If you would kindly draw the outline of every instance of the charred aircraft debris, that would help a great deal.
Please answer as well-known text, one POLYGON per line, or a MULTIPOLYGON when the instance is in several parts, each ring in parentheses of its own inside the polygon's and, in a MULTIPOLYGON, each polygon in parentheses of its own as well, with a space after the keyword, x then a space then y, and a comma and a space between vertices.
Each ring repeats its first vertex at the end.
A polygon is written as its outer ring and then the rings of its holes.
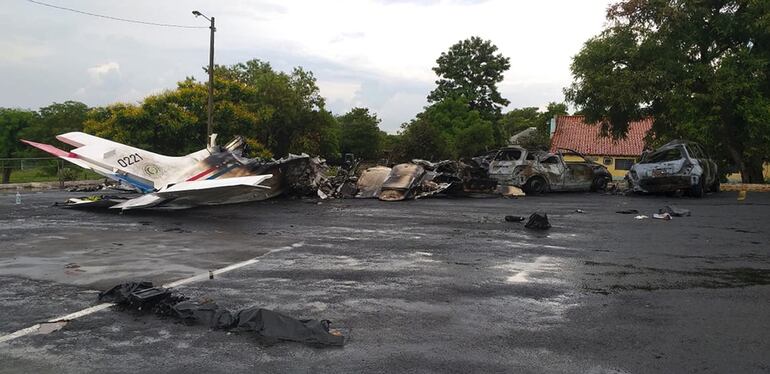
MULTIPOLYGON (((264 200, 282 195, 302 197, 335 198, 376 198, 383 201, 401 201, 440 195, 499 194, 509 198, 552 191, 604 191, 612 177, 606 168, 569 149, 559 149, 552 153, 513 145, 469 159, 434 162, 419 159, 391 166, 371 166, 359 172, 360 161, 347 154, 345 162, 333 175, 323 159, 304 154, 269 160, 244 157, 245 140, 239 136, 223 147, 214 145, 215 134, 209 147, 186 156, 172 157, 157 154, 83 133, 75 132, 57 136, 58 140, 76 147, 68 152, 53 146, 24 140, 28 144, 82 167, 98 173, 142 194, 100 195, 71 200, 61 206, 83 208, 144 209, 149 208, 174 209, 264 200)), ((645 157, 630 170, 627 180, 631 190, 645 192, 672 187, 689 189, 696 195, 717 188, 716 167, 696 143, 673 142, 645 157)))
MULTIPOLYGON (((74 147, 71 151, 64 151, 51 145, 22 140, 28 144, 84 168, 131 187, 142 194, 138 196, 123 197, 123 202, 118 199, 107 199, 107 203, 116 202, 109 207, 123 210, 147 208, 188 208, 194 206, 228 204, 262 200, 274 197, 285 191, 301 190, 307 187, 316 189, 321 181, 315 166, 321 161, 305 155, 291 155, 285 159, 268 161, 243 157, 244 139, 239 136, 223 147, 216 146, 214 141, 216 137, 212 136, 211 145, 205 149, 180 157, 169 157, 79 132, 57 135, 57 139, 74 147)), ((88 205, 88 201, 78 201, 75 205, 88 205)))

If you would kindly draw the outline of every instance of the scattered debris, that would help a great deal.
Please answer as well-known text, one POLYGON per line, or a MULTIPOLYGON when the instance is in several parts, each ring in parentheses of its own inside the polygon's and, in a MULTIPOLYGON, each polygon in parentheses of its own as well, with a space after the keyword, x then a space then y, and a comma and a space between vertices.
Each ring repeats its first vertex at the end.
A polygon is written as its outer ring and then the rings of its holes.
POLYGON ((551 223, 550 225, 547 215, 548 214, 536 212, 531 215, 525 225, 525 227, 529 229, 540 230, 546 230, 551 228, 551 223))
POLYGON ((386 180, 383 182, 378 198, 383 201, 399 201, 414 197, 417 189, 420 185, 425 172, 424 168, 415 164, 401 164, 393 166, 386 180))
POLYGON ((635 219, 639 220, 646 219, 650 218, 646 215, 639 215, 635 216, 635 219))
POLYGON ((512 186, 499 186, 497 190, 503 197, 508 197, 506 198, 515 197, 522 197, 526 195, 522 189, 518 187, 512 186))
POLYGON ((67 189, 68 192, 93 192, 101 190, 107 187, 105 186, 107 185, 77 185, 67 189))
POLYGON ((628 209, 626 210, 616 211, 616 213, 623 214, 639 214, 639 211, 636 209, 628 209))
POLYGON ((37 330, 35 334, 41 335, 45 335, 60 330, 68 324, 68 321, 57 321, 53 322, 46 322, 40 323, 37 330))
POLYGON ((576 209, 575 212, 576 213, 581 213, 581 214, 585 213, 584 210, 580 209, 576 209))
POLYGON ((383 166, 375 166, 377 167, 367 168, 358 179, 356 184, 357 192, 354 196, 361 198, 378 198, 383 184, 390 174, 391 168, 383 166))
POLYGON ((152 282, 128 282, 117 285, 106 291, 99 293, 98 299, 103 302, 113 302, 127 309, 164 316, 175 317, 189 324, 200 324, 215 329, 243 332, 253 332, 259 341, 270 344, 282 341, 293 341, 322 346, 344 346, 344 338, 338 331, 329 329, 331 322, 327 320, 301 320, 263 308, 246 308, 233 313, 209 300, 198 302, 191 301, 188 297, 173 292, 169 289, 153 286, 152 282))
POLYGON ((737 201, 745 201, 747 196, 747 191, 745 190, 740 190, 738 193, 737 201))
POLYGON ((672 218, 672 216, 668 213, 654 213, 653 216, 654 219, 669 220, 673 219, 672 218))
POLYGON ((435 180, 440 174, 435 171, 428 171, 423 166, 412 163, 396 165, 392 168, 387 178, 381 186, 378 198, 383 201, 399 201, 409 199, 415 199, 433 195, 442 192, 450 187, 452 183, 450 182, 439 183, 435 180))
POLYGON ((517 216, 509 215, 504 217, 505 221, 510 222, 523 222, 526 218, 521 216, 517 216))
POLYGON ((664 208, 660 209, 659 208, 659 213, 664 214, 662 213, 666 213, 673 217, 678 217, 691 216, 691 211, 687 209, 684 209, 673 206, 665 206, 664 208))

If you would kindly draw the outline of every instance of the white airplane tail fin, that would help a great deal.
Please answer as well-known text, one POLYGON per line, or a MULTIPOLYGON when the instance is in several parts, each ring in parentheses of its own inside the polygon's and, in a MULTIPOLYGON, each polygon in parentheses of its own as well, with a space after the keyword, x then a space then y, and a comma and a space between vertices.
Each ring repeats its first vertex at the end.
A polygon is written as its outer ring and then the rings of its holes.
POLYGON ((44 151, 115 180, 121 181, 131 185, 144 192, 154 191, 200 172, 196 168, 202 168, 199 163, 211 153, 205 149, 185 156, 177 157, 165 156, 84 133, 80 132, 72 132, 57 136, 57 139, 77 148, 67 152, 50 145, 25 141, 24 142, 44 151))

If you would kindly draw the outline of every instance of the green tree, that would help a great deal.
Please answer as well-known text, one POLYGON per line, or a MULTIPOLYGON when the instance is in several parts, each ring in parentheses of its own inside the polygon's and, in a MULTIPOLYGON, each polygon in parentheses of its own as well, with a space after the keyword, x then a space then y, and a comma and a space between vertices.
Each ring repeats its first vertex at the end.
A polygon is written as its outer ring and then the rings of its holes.
POLYGON ((290 153, 318 153, 331 158, 339 156, 337 123, 332 115, 325 108, 325 101, 320 92, 313 74, 298 67, 289 74, 274 71, 269 63, 256 59, 226 67, 216 67, 218 77, 245 85, 254 89, 253 93, 245 98, 249 104, 250 110, 266 112, 269 116, 257 129, 257 139, 278 157, 290 153))
POLYGON ((528 107, 517 109, 513 109, 503 115, 500 124, 501 129, 507 139, 516 134, 530 127, 538 128, 536 134, 523 141, 522 145, 531 148, 549 148, 550 144, 550 121, 555 115, 567 115, 567 105, 563 103, 550 102, 547 106, 545 111, 541 111, 535 107, 528 107))
POLYGON ((402 134, 389 134, 381 130, 381 141, 382 157, 388 160, 393 160, 399 158, 400 144, 402 141, 402 134))
POLYGON ((467 100, 463 97, 445 99, 429 106, 408 124, 403 125, 402 141, 406 150, 404 154, 410 158, 423 158, 434 160, 447 158, 468 157, 475 156, 495 146, 494 130, 491 121, 486 119, 476 110, 471 108, 467 100), (422 141, 426 147, 421 150, 419 145, 422 141))
POLYGON ((450 158, 451 154, 446 137, 436 125, 428 121, 417 118, 408 123, 402 124, 402 131, 400 135, 400 141, 395 148, 395 159, 402 161, 407 161, 416 158, 430 160, 438 160, 450 158))
POLYGON ((550 120, 553 116, 560 115, 568 115, 568 107, 566 103, 549 102, 544 113, 545 119, 550 120))
MULTIPOLYGON (((120 103, 97 109, 91 112, 85 126, 86 131, 96 135, 163 154, 174 155, 184 155, 202 149, 205 145, 207 89, 205 85, 192 79, 188 79, 178 83, 178 89, 147 97, 140 105, 124 104, 120 103)), ((256 139, 255 129, 267 115, 257 110, 252 111, 244 101, 242 93, 248 88, 229 80, 221 80, 216 83, 214 112, 215 122, 215 130, 222 144, 236 135, 243 135, 252 149, 259 150, 263 148, 256 139)))
MULTIPOLYGON (((253 60, 230 66, 215 66, 216 74, 214 94, 214 132, 218 134, 220 145, 236 135, 244 136, 254 156, 268 157, 273 155, 281 157, 290 152, 317 154, 332 158, 339 156, 338 130, 335 118, 324 107, 324 101, 311 73, 297 68, 290 74, 274 71, 269 64, 258 60, 253 60)), ((140 105, 116 104, 91 111, 85 125, 86 131, 120 142, 170 155, 188 154, 204 147, 207 115, 207 86, 191 77, 179 82, 176 89, 147 97, 140 105)))
MULTIPOLYGON (((54 103, 48 106, 40 108, 37 113, 37 120, 24 129, 20 135, 23 138, 44 143, 55 143, 55 136, 65 133, 82 130, 90 108, 86 104, 75 101, 66 101, 63 103, 54 103)), ((35 151, 39 154, 40 151, 35 151)))
POLYGON ((370 113, 367 108, 353 108, 347 113, 337 118, 340 128, 340 148, 343 153, 352 153, 359 157, 369 160, 373 160, 380 156, 382 145, 382 135, 378 126, 380 122, 375 113, 370 113))
POLYGON ((565 92, 568 99, 577 105, 589 122, 599 121, 604 132, 616 137, 623 137, 630 121, 649 116, 654 118, 653 132, 658 143, 678 137, 702 142, 723 165, 729 163, 740 168, 744 182, 762 183, 762 163, 770 157, 770 22, 770 2, 759 0, 685 1, 673 0, 624 0, 610 7, 607 16, 607 27, 601 34, 587 41, 572 63, 574 82, 565 92))
POLYGON ((494 121, 500 118, 501 108, 508 105, 509 101, 501 96, 496 85, 503 80, 503 73, 510 68, 509 58, 505 57, 501 54, 494 54, 499 49, 489 41, 475 36, 453 45, 436 60, 437 66, 432 68, 439 78, 436 82, 437 86, 428 96, 428 101, 432 103, 442 101, 446 99, 464 97, 467 101, 470 109, 478 111, 484 119, 494 121))
POLYGON ((501 133, 506 139, 530 127, 540 127, 543 119, 543 113, 541 113, 537 107, 527 107, 523 108, 513 109, 503 114, 500 123, 501 133))
MULTIPOLYGON (((27 110, 4 108, 0 108, 0 158, 8 158, 21 157, 27 149, 27 146, 19 141, 21 132, 25 129, 33 126, 38 119, 37 113, 27 110)), ((2 172, 2 184, 8 184, 12 170, 10 165, 3 165, 2 172)))

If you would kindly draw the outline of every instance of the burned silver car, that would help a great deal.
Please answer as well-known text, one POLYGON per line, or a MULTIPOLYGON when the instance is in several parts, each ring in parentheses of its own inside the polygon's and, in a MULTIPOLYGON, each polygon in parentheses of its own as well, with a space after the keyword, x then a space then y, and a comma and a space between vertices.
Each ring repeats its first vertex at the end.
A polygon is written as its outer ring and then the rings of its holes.
POLYGON ((415 163, 408 163, 395 165, 381 186, 378 196, 379 200, 386 201, 398 201, 410 199, 415 199, 433 195, 444 191, 453 184, 450 182, 440 182, 439 173, 434 170, 427 170, 426 167, 433 168, 439 165, 420 160, 413 161, 421 161, 419 165, 415 163))
POLYGON ((710 158, 699 144, 687 141, 677 140, 668 143, 651 153, 643 155, 639 163, 632 166, 626 176, 629 188, 636 192, 667 192, 686 191, 696 197, 701 197, 708 191, 718 192, 719 188, 719 182, 716 163, 710 158))
POLYGON ((538 194, 550 191, 587 191, 604 190, 611 179, 611 175, 605 167, 586 158, 581 154, 575 151, 567 149, 559 149, 554 153, 547 153, 538 151, 532 152, 520 148, 522 153, 517 160, 506 162, 505 161, 496 163, 497 159, 490 164, 490 176, 496 178, 500 183, 520 187, 529 194, 538 194))

